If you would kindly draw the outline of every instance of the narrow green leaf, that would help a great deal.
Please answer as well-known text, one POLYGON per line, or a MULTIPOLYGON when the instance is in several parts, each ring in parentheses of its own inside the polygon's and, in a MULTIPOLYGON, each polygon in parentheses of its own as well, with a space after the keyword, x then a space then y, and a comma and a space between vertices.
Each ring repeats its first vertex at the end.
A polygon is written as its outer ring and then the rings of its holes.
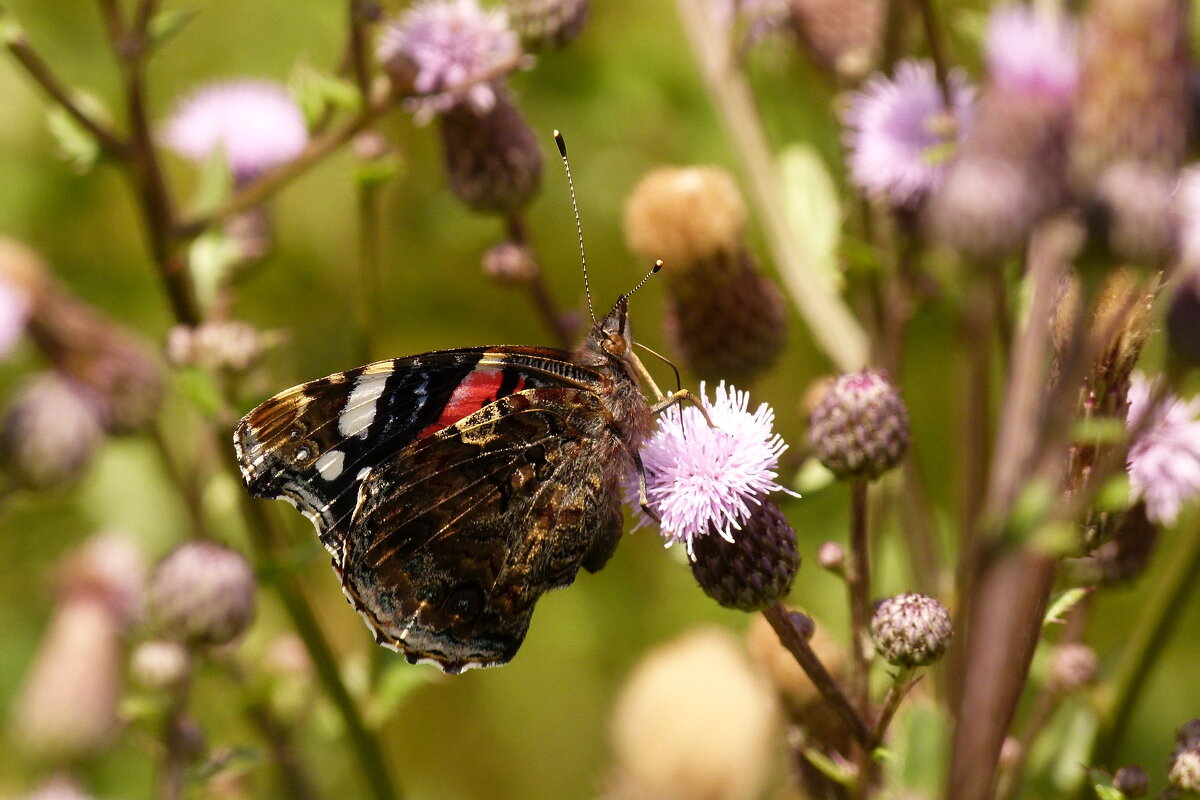
POLYGON ((1091 588, 1077 587, 1068 590, 1060 594, 1050 605, 1044 617, 1043 625, 1065 624, 1065 614, 1091 592, 1091 588))
POLYGON ((855 774, 845 767, 840 765, 816 749, 806 747, 803 751, 804 757, 819 771, 831 780, 843 786, 853 786, 856 780, 855 774))
POLYGON ((795 238, 809 254, 812 264, 833 291, 840 291, 843 284, 843 277, 838 267, 836 256, 841 225, 841 204, 833 181, 815 148, 803 143, 795 143, 784 148, 779 157, 778 163, 781 179, 785 211, 789 225, 795 232, 795 238))
POLYGON ((159 13, 150 20, 147 32, 150 48, 156 49, 162 46, 184 29, 199 13, 194 10, 167 10, 159 13))

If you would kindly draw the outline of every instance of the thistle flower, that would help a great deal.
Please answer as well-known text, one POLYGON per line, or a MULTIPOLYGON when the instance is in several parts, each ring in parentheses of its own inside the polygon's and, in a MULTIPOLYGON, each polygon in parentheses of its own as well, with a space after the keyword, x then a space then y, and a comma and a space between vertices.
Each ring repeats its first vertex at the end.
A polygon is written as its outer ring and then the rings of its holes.
POLYGON ((203 163, 219 153, 223 155, 236 181, 246 181, 269 169, 294 159, 307 145, 308 131, 302 111, 283 86, 268 81, 246 79, 206 85, 179 103, 167 123, 163 135, 165 144, 180 155, 197 163, 203 163))
POLYGON ((1064 104, 1070 100, 1078 85, 1080 70, 1077 48, 1077 31, 1073 20, 1054 9, 1016 5, 997 6, 989 15, 984 51, 990 80, 1002 89, 1053 98, 1064 104))
POLYGON ((255 579, 249 564, 239 553, 211 542, 194 542, 179 546, 162 560, 152 573, 147 602, 151 618, 162 635, 193 645, 210 646, 226 644, 241 634, 250 625, 255 609, 255 579))
POLYGON ((896 666, 915 667, 928 665, 936 661, 945 653, 953 634, 953 628, 949 611, 935 599, 918 593, 907 593, 886 599, 877 606, 870 625, 872 637, 885 660, 896 666))
POLYGON ((605 794, 611 800, 643 800, 647 798, 706 798, 710 800, 749 800, 763 794, 772 764, 772 743, 778 734, 778 707, 770 689, 754 670, 734 637, 722 630, 697 630, 650 652, 633 670, 616 701, 612 723, 613 746, 617 763, 616 774, 605 794))
POLYGON ((423 121, 460 103, 466 103, 476 114, 492 110, 497 98, 495 82, 502 76, 496 73, 510 64, 515 65, 521 53, 517 34, 510 28, 507 14, 501 9, 485 10, 474 0, 426 0, 407 10, 385 28, 377 48, 377 56, 396 84, 412 86, 413 91, 425 96, 412 102, 419 120, 423 121))
MULTIPOLYGON (((671 406, 659 418, 657 430, 642 447, 640 453, 646 477, 649 506, 659 515, 662 532, 669 546, 677 542, 685 544, 690 558, 694 558, 694 542, 700 537, 714 534, 730 542, 736 541, 733 532, 741 529, 769 494, 785 490, 776 481, 779 457, 788 447, 773 430, 774 412, 766 403, 759 405, 753 414, 748 411, 749 395, 720 383, 711 402, 702 383, 700 398, 713 424, 711 428, 702 413, 694 407, 671 406)), ((627 490, 628 499, 636 505, 637 489, 635 482, 627 490)))
POLYGON ((1183 505, 1195 497, 1200 490, 1200 417, 1200 397, 1184 402, 1168 392, 1156 409, 1149 408, 1154 386, 1140 373, 1134 373, 1128 395, 1129 406, 1127 424, 1130 428, 1141 427, 1141 433, 1130 447, 1126 466, 1133 493, 1145 501, 1147 517, 1154 522, 1170 525, 1175 522, 1183 505), (1150 413, 1149 422, 1142 421, 1150 413))
POLYGON ((948 154, 945 149, 959 139, 969 124, 975 93, 961 72, 955 71, 949 79, 953 105, 948 114, 931 63, 908 60, 897 64, 893 79, 877 76, 869 81, 861 91, 852 94, 845 115, 849 167, 852 180, 866 195, 885 198, 894 206, 908 208, 915 206, 944 180, 948 154))

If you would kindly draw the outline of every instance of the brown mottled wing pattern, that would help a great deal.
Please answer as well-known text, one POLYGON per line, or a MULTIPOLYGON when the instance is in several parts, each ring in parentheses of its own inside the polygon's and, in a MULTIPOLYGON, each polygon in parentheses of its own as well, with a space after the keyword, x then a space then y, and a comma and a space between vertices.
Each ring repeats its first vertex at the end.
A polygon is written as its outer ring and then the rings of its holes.
POLYGON ((525 390, 499 399, 438 433, 415 441, 372 470, 364 479, 338 562, 346 594, 374 630, 381 643, 404 652, 410 661, 433 661, 449 672, 510 661, 524 638, 536 600, 548 589, 572 583, 581 566, 597 571, 614 551, 621 532, 620 477, 630 462, 599 394, 584 388, 551 387, 525 390))

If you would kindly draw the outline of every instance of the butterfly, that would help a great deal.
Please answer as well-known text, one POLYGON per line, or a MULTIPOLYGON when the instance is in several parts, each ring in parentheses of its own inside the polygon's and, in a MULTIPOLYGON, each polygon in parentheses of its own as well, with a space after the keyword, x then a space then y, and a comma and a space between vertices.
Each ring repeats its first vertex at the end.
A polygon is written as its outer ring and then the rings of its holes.
POLYGON ((643 379, 661 396, 633 351, 628 319, 629 293, 622 296, 573 352, 541 347, 507 346, 444 350, 374 363, 287 389, 261 404, 240 421, 233 436, 237 459, 247 489, 254 497, 288 500, 313 522, 349 600, 383 645, 403 653, 411 663, 432 663, 449 673, 509 662, 525 638, 536 601, 547 590, 572 584, 580 568, 598 572, 615 552, 623 527, 621 504, 626 476, 641 473, 638 448, 650 433, 655 410, 639 387, 643 379))

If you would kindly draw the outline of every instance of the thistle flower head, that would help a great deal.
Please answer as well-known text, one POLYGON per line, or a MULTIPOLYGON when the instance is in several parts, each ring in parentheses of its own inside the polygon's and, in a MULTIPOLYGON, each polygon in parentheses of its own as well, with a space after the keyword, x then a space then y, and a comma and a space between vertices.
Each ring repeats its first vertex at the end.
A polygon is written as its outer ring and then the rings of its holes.
MULTIPOLYGON (((749 394, 720 383, 711 402, 701 383, 701 400, 713 423, 711 427, 697 408, 672 406, 660 416, 657 430, 640 450, 650 507, 660 516, 662 530, 668 546, 677 542, 685 543, 690 557, 694 557, 693 544, 698 537, 714 533, 731 542, 735 540, 732 531, 739 530, 769 494, 784 489, 776 481, 779 455, 787 448, 782 438, 773 431, 774 411, 764 402, 752 413, 748 411, 749 394)), ((629 489, 629 499, 636 505, 636 482, 629 489)))
POLYGON ((247 180, 266 170, 292 160, 303 150, 309 138, 304 117, 298 105, 281 85, 263 80, 236 80, 204 86, 179 104, 166 125, 163 138, 168 147, 187 159, 202 163, 221 151, 237 181, 247 180))
POLYGON ((1130 447, 1126 466, 1132 490, 1145 501, 1147 517, 1154 522, 1167 525, 1174 524, 1183 505, 1200 493, 1200 418, 1200 397, 1185 402, 1169 394, 1154 408, 1150 407, 1154 391, 1151 383, 1141 373, 1134 373, 1128 395, 1129 404, 1127 426, 1141 431, 1130 447), (1147 414, 1153 415, 1143 423, 1147 414))
POLYGON ((953 624, 948 610, 935 599, 918 593, 907 593, 886 599, 877 606, 870 625, 872 637, 886 661, 896 666, 916 667, 930 664, 938 660, 945 652, 953 635, 953 624))
POLYGON ((991 80, 1000 88, 1061 101, 1069 100, 1078 84, 1080 71, 1076 26, 1070 18, 1057 11, 1014 4, 996 7, 989 16, 985 45, 985 55, 991 80))
POLYGON ((377 48, 377 57, 393 77, 409 77, 417 94, 428 95, 415 104, 418 116, 424 120, 463 101, 478 113, 489 111, 496 102, 495 85, 489 78, 500 77, 491 74, 521 56, 518 35, 510 28, 508 16, 503 9, 483 10, 476 0, 426 0, 411 7, 385 28, 377 48))
POLYGON ((158 564, 151 577, 147 601, 150 616, 163 635, 188 644, 216 646, 228 643, 244 632, 252 620, 255 609, 255 578, 249 563, 237 552, 211 542, 190 542, 177 547, 158 564))
POLYGON ((941 150, 958 139, 969 122, 975 93, 962 74, 956 71, 949 76, 952 106, 947 115, 932 64, 909 59, 897 65, 893 79, 877 76, 868 81, 862 90, 851 95, 849 107, 845 115, 851 179, 867 195, 886 197, 895 206, 912 207, 944 179, 946 154, 941 150))

